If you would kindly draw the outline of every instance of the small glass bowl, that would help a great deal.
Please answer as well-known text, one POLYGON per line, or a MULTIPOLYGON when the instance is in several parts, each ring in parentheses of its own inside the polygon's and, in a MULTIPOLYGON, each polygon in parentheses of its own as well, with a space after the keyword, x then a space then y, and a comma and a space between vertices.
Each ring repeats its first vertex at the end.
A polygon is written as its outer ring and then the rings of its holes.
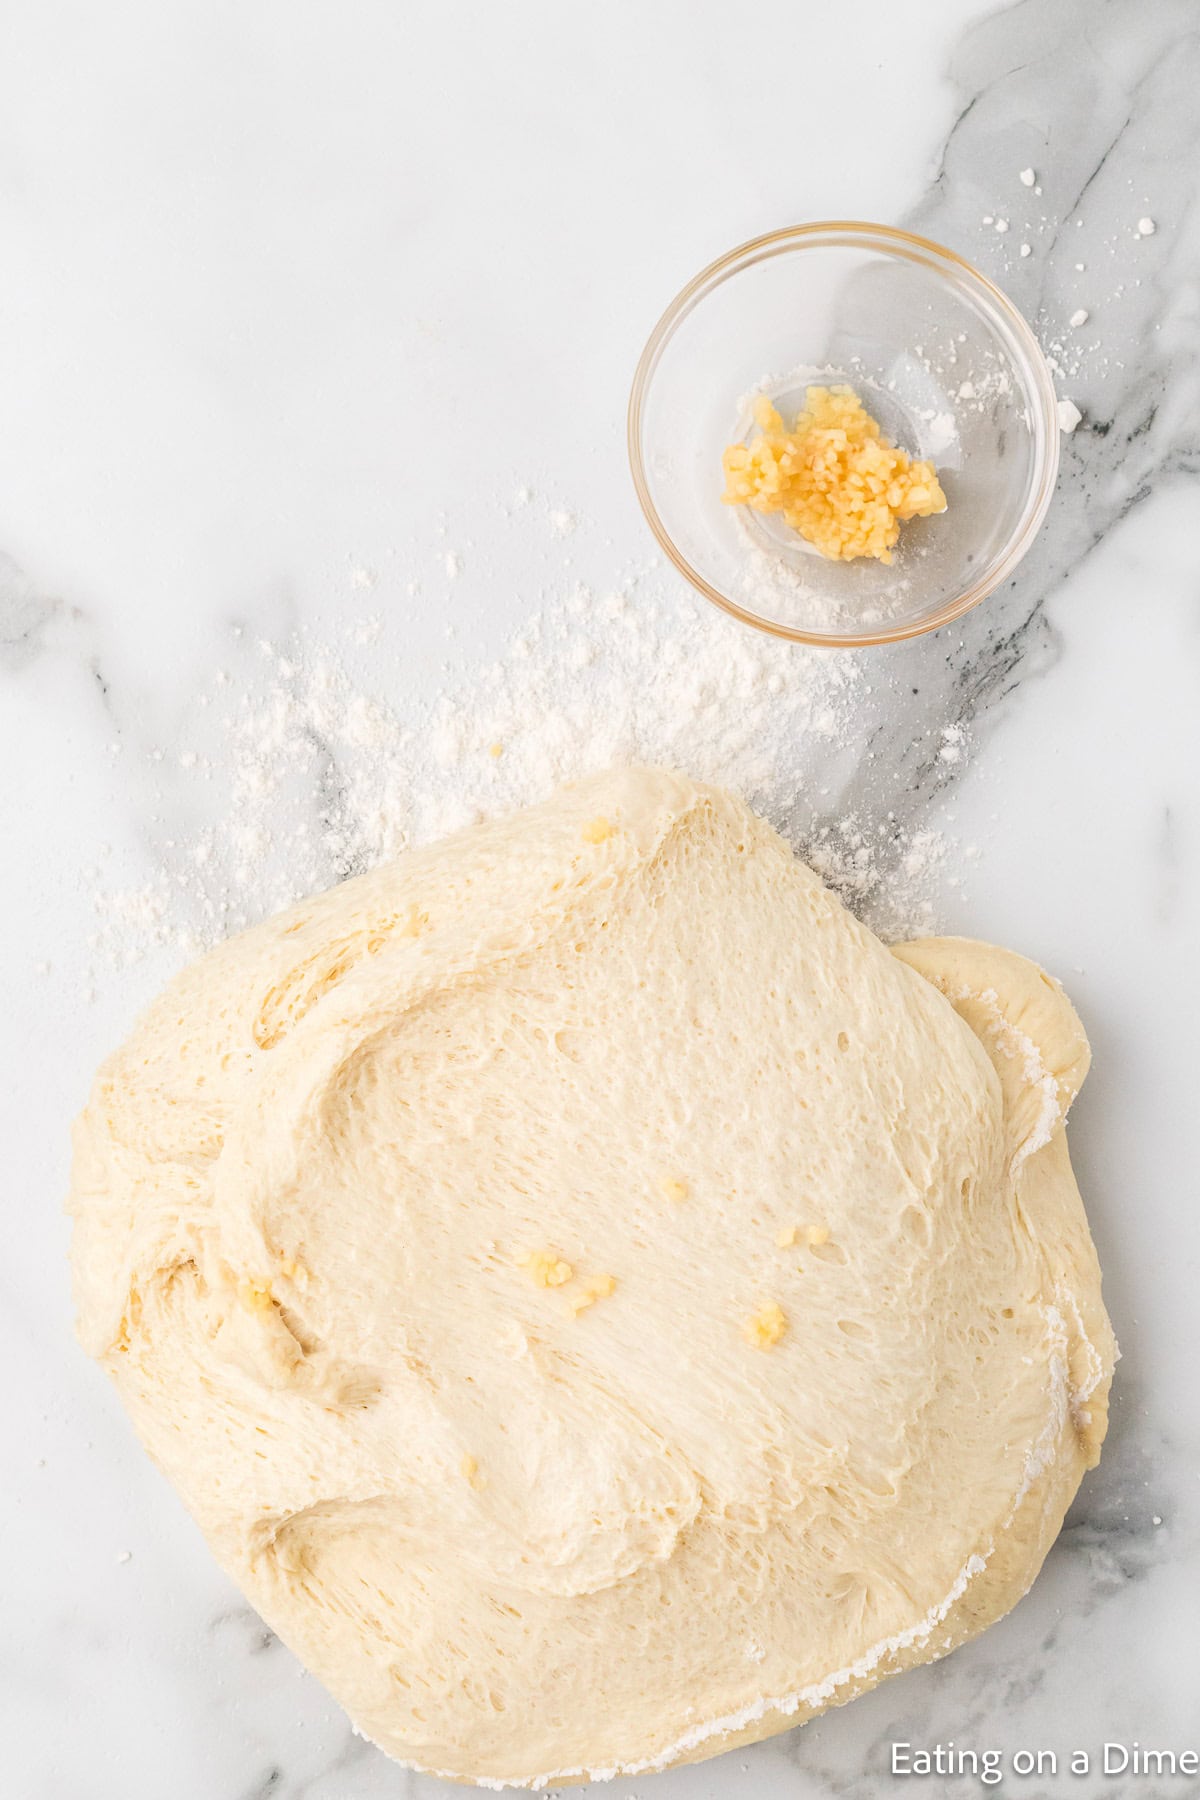
POLYGON ((654 534, 676 567, 703 595, 745 622, 798 642, 840 646, 888 643, 930 631, 960 617, 1012 574, 1044 519, 1058 472, 1059 437, 1056 397, 1048 368, 1029 326, 1000 291, 954 252, 907 232, 859 221, 830 221, 787 228, 752 240, 706 267, 673 301, 651 334, 636 371, 627 418, 629 454, 638 497, 654 534), (850 384, 892 443, 935 464, 949 504, 944 514, 903 524, 892 562, 828 560, 776 516, 722 503, 724 446, 753 436, 752 401, 764 393, 791 424, 809 385, 850 384))

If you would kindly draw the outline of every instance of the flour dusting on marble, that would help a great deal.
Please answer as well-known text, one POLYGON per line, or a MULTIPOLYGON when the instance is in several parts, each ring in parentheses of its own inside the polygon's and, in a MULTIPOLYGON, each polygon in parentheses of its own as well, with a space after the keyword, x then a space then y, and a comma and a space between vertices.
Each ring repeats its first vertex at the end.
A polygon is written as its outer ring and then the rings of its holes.
MULTIPOLYGON (((910 935, 934 926, 932 895, 949 840, 926 821, 911 826, 856 797, 844 803, 820 770, 844 757, 860 733, 875 688, 861 655, 788 645, 726 619, 649 563, 611 589, 571 580, 517 631, 492 663, 450 674, 433 701, 406 692, 400 653, 388 653, 379 612, 339 629, 336 645, 316 631, 300 631, 277 643, 234 626, 229 660, 195 696, 176 747, 142 749, 150 774, 180 812, 197 820, 191 833, 158 839, 159 875, 141 886, 125 886, 103 869, 92 874, 96 962, 124 966, 151 949, 193 954, 301 896, 488 816, 537 801, 559 784, 613 764, 662 763, 737 790, 785 834, 852 907, 889 936, 910 935)), ((931 744, 965 750, 966 731, 956 725, 931 734, 931 744)))

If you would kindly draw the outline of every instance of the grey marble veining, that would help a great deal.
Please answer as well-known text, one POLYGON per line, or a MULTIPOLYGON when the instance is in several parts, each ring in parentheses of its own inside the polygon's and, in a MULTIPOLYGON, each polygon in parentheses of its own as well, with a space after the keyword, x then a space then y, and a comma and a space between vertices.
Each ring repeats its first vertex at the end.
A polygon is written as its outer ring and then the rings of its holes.
POLYGON ((1191 98, 1200 84, 1200 37, 1194 8, 1187 4, 1081 7, 1068 0, 1025 0, 978 21, 951 54, 948 68, 960 104, 928 192, 904 219, 916 231, 961 249, 1010 296, 1032 322, 1059 368, 1056 386, 1084 413, 1080 425, 1062 440, 1063 467, 1053 509, 1033 549, 1011 581, 984 606, 947 631, 944 657, 933 657, 919 640, 886 653, 895 696, 917 681, 919 703, 881 719, 872 742, 917 807, 957 779, 957 768, 939 763, 921 729, 932 709, 979 729, 1023 683, 1052 669, 1062 649, 1044 607, 1128 514, 1160 491, 1194 483, 1200 470, 1200 326, 1193 302, 1200 261, 1196 200, 1200 161, 1200 116, 1191 98), (1080 306, 1089 312, 1085 326, 1072 332, 1067 322, 1080 306), (1037 173, 1037 194, 1018 179, 1026 167, 1037 173), (1153 236, 1137 234, 1141 217, 1154 219, 1153 236), (1003 234, 982 222, 988 217, 1008 220, 1003 234))
MULTIPOLYGON (((174 1498, 141 1456, 107 1387, 73 1347, 63 1268, 66 1129, 94 1063, 159 977, 153 962, 120 972, 90 1001, 88 877, 105 841, 132 881, 174 876, 204 793, 154 757, 195 727, 195 694, 261 636, 283 644, 339 596, 347 556, 384 560, 425 583, 420 603, 393 580, 415 688, 441 680, 444 521, 465 545, 459 636, 486 658, 562 571, 534 565, 501 523, 500 505, 531 474, 556 505, 590 505, 593 576, 612 580, 647 553, 620 454, 622 392, 647 323, 689 270, 750 233, 804 215, 893 217, 962 251, 1013 296, 1056 359, 1059 390, 1081 408, 1047 526, 1013 582, 955 628, 879 656, 843 743, 796 745, 797 837, 850 810, 874 828, 951 821, 956 841, 984 846, 964 891, 944 878, 939 908, 949 927, 1016 943, 1060 972, 1084 1011, 1097 1061, 1073 1116, 1072 1143, 1123 1348, 1109 1444, 1028 1599, 977 1643, 769 1745, 606 1791, 652 1800, 881 1800, 893 1741, 1097 1747, 1107 1736, 1184 1748, 1199 1743, 1200 1407, 1190 1345, 1199 1241, 1190 1138, 1200 856, 1196 519, 1200 445, 1200 28, 1190 0, 1028 0, 1009 8, 947 5, 903 21, 868 5, 851 22, 781 9, 772 26, 781 69, 855 71, 865 114, 851 144, 839 138, 836 84, 780 83, 717 6, 610 7, 603 23, 524 0, 503 21, 424 16, 400 42, 387 6, 326 19, 268 6, 252 18, 124 4, 104 22, 70 4, 30 10, 0 76, 0 228, 12 253, 0 303, 0 730, 9 875, 3 1013, 9 1225, 0 1281, 6 1456, 0 1479, 0 1793, 25 1800, 435 1800, 443 1785, 399 1770, 367 1745, 216 1571, 174 1498), (412 448, 479 419, 501 427, 452 479, 412 448), (792 109, 795 154, 777 168, 762 156, 765 109, 792 109), (938 730, 961 722, 972 746, 960 763, 936 754, 938 730), (580 424, 563 443, 544 394, 580 424)), ((349 804, 335 752, 317 745, 313 813, 349 804)), ((1018 1792, 1185 1793, 1187 1783, 1060 1781, 1018 1792)))

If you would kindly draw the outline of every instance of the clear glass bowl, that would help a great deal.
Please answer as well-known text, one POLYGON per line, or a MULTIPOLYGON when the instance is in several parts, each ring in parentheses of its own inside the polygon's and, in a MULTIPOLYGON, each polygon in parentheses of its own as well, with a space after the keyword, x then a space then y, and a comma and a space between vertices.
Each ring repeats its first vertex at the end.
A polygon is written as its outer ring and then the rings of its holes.
POLYGON ((628 445, 635 487, 651 528, 680 573, 713 602, 749 624, 801 642, 846 646, 892 642, 937 628, 961 616, 1012 574, 1043 520, 1057 475, 1059 440, 1055 389, 1030 327, 1000 291, 955 253, 928 240, 883 225, 835 220, 793 227, 752 240, 705 268, 673 301, 653 331, 637 368, 629 406, 628 445), (890 439, 912 455, 933 460, 948 500, 946 513, 904 524, 892 563, 828 560, 776 516, 722 504, 722 451, 728 443, 752 436, 751 403, 765 393, 789 423, 813 383, 851 385, 890 439))

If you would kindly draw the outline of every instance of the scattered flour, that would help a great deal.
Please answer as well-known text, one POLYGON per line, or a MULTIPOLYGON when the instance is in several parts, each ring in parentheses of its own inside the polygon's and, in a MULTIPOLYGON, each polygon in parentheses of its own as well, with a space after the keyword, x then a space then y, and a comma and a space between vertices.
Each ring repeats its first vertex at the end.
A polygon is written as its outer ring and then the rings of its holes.
POLYGON ((962 724, 954 724, 943 728, 941 735, 941 743, 938 753, 939 759, 945 763, 959 763, 963 757, 966 734, 962 724))
MULTIPOLYGON (((120 885, 111 859, 89 872, 96 918, 93 964, 125 967, 154 949, 188 956, 298 898, 483 817, 536 801, 562 782, 617 763, 659 762, 732 787, 782 831, 856 911, 889 937, 932 929, 931 897, 948 842, 938 830, 910 828, 885 808, 891 777, 883 760, 873 790, 864 787, 862 767, 872 768, 871 720, 887 715, 886 694, 874 702, 869 657, 787 644, 726 618, 671 576, 663 581, 654 560, 608 591, 578 581, 542 605, 489 665, 446 674, 437 698, 405 693, 403 662, 378 641, 377 623, 339 622, 336 649, 312 631, 278 644, 246 634, 187 711, 176 748, 140 747, 157 806, 154 851, 161 873, 142 886, 120 885)), ((963 753, 965 731, 930 729, 929 765, 935 769, 963 753)), ((403 649, 403 605, 393 635, 403 649)))
POLYGON ((1030 1156, 1047 1145, 1066 1114, 1056 1077, 1046 1068, 1037 1044, 1004 1014, 994 988, 975 993, 963 987, 950 997, 958 1000, 969 999, 983 1007, 988 1016, 985 1037, 1004 1057, 1021 1064, 1027 1096, 1036 1098, 1023 1136, 1013 1149, 1009 1168, 1015 1174, 1030 1156))

